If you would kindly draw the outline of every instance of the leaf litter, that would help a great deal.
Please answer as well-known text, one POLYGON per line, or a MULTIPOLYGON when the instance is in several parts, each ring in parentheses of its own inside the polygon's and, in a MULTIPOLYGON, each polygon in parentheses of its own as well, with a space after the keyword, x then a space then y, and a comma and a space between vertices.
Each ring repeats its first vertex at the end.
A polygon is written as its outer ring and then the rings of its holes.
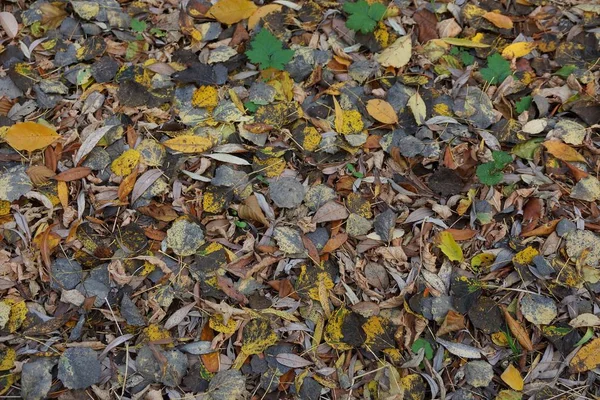
POLYGON ((0 396, 11 398, 103 398, 491 399, 596 398, 600 393, 597 375, 600 277, 599 170, 600 8, 589 2, 370 1, 259 1, 243 0, 118 2, 111 0, 58 2, 28 0, 4 4, 0 17, 0 396))

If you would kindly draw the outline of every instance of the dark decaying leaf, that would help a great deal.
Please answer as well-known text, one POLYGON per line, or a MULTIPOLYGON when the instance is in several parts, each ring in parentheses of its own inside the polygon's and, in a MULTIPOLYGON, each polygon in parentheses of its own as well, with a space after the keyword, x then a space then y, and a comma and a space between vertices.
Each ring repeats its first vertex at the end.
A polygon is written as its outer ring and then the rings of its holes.
POLYGON ((67 388, 74 389, 85 389, 96 383, 100 380, 101 370, 101 365, 98 359, 98 354, 93 350, 89 348, 68 348, 61 356, 58 363, 58 377, 67 388))
POLYGON ((139 373, 146 378, 154 382, 158 382, 170 387, 176 386, 180 383, 188 368, 188 361, 186 355, 177 350, 164 351, 159 346, 151 345, 144 345, 138 352, 136 362, 139 373))

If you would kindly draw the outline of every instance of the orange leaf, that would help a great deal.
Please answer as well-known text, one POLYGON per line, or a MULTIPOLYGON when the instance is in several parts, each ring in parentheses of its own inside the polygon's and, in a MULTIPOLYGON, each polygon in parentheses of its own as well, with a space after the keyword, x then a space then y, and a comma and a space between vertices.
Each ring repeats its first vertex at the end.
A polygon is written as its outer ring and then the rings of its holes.
POLYGON ((345 233, 340 233, 331 238, 330 238, 321 251, 322 254, 329 253, 333 252, 346 242, 349 236, 345 233))
POLYGON ((456 229, 450 228, 445 230, 445 231, 450 233, 453 237, 454 239, 458 241, 467 240, 473 238, 477 233, 477 231, 470 229, 456 229))
POLYGON ((131 174, 124 178, 119 186, 118 191, 118 197, 120 201, 125 202, 128 196, 132 191, 137 179, 138 175, 138 171, 139 170, 135 169, 131 174))
POLYGON ((564 143, 556 141, 547 141, 543 143, 546 148, 549 153, 558 159, 562 161, 569 162, 586 162, 585 158, 573 148, 564 143))
POLYGON ((507 16, 503 15, 499 13, 491 12, 486 12, 482 17, 489 21, 497 27, 504 29, 513 29, 513 21, 507 16))
POLYGON ((91 173, 91 169, 87 167, 76 167, 62 172, 53 178, 58 181, 62 181, 66 182, 81 179, 85 177, 91 173))
POLYGON ((554 232, 557 225, 560 220, 553 220, 538 227, 530 231, 521 234, 522 237, 542 236, 546 236, 549 235, 553 232, 554 232))
POLYGON ((31 152, 40 149, 44 148, 51 144, 60 137, 55 130, 41 124, 33 122, 24 122, 22 123, 18 123, 10 127, 7 132, 5 138, 6 142, 13 148, 20 151, 23 150, 31 152))
POLYGON ((529 336, 526 330, 518 321, 513 318, 507 310, 505 306, 500 306, 503 312, 508 326, 511 332, 516 338, 519 343, 525 350, 532 351, 533 349, 533 345, 529 336))
POLYGON ((398 117, 394 109, 391 104, 383 100, 377 99, 371 99, 366 103, 366 108, 370 116, 376 120, 382 123, 387 124, 393 124, 398 123, 398 117))
MULTIPOLYGON (((215 353, 204 354, 200 356, 204 365, 209 372, 214 373, 218 372, 220 367, 220 354, 217 352, 213 352, 215 353)), ((201 332, 200 340, 207 341, 211 341, 214 337, 214 332, 207 322, 203 328, 201 332)))

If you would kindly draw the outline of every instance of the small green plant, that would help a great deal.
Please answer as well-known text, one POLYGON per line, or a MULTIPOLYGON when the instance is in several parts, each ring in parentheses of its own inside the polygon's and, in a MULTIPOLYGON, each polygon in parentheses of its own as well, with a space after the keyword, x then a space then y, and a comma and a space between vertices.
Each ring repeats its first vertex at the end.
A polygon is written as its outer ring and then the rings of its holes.
POLYGON ((482 76, 488 83, 493 84, 499 84, 503 82, 512 72, 510 68, 510 62, 505 60, 500 54, 496 53, 487 57, 487 67, 480 70, 482 76))
POLYGON ((357 171, 353 164, 349 163, 346 166, 349 172, 356 178, 364 178, 364 174, 361 174, 363 173, 357 171))
POLYGON ((459 47, 452 47, 449 54, 460 58, 461 62, 466 66, 472 65, 475 61, 475 57, 469 53, 469 52, 462 49, 459 49, 459 47))
POLYGON ((135 18, 131 20, 131 27, 132 31, 137 33, 136 38, 138 40, 144 39, 142 38, 144 37, 140 34, 145 31, 147 27, 147 23, 144 21, 135 18))
POLYGON ((283 49, 283 43, 278 39, 268 30, 263 28, 254 38, 251 42, 251 50, 247 50, 246 54, 252 63, 259 64, 260 69, 274 68, 279 70, 283 70, 285 65, 291 60, 294 55, 294 50, 283 49))
POLYGON ((492 153, 493 161, 487 162, 478 166, 476 171, 476 175, 482 183, 492 186, 501 182, 503 178, 502 170, 509 164, 512 162, 512 158, 509 153, 502 151, 493 151, 492 153))
POLYGON ((359 31, 365 34, 373 31, 378 23, 383 17, 386 11, 386 7, 382 4, 377 2, 370 5, 364 0, 360 0, 354 3, 346 2, 343 7, 343 10, 350 15, 346 23, 346 27, 355 31, 359 31))
POLYGON ((526 96, 518 100, 515 104, 515 109, 518 114, 520 114, 527 110, 531 105, 532 103, 532 97, 530 96, 526 96))
POLYGON ((411 347, 412 352, 416 354, 422 347, 424 350, 424 354, 426 359, 428 360, 432 360, 434 355, 433 353, 433 349, 430 343, 426 340, 422 338, 418 338, 420 339, 415 340, 412 346, 411 347))

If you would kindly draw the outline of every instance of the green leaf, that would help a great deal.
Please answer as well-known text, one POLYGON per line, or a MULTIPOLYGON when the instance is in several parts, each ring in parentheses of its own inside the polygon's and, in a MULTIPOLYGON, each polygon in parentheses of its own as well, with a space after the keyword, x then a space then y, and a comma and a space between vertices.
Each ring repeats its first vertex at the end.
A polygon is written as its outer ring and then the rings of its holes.
POLYGON ((503 178, 503 174, 496 169, 494 162, 488 162, 483 164, 482 164, 477 167, 476 174, 480 181, 485 184, 492 186, 497 184, 501 182, 503 178))
POLYGON ((383 17, 386 11, 386 7, 380 3, 376 3, 369 5, 365 0, 361 0, 354 3, 346 2, 343 7, 343 10, 350 15, 346 23, 347 27, 355 31, 359 31, 365 34, 373 31, 378 23, 383 17))
POLYGON ((515 104, 515 108, 516 112, 520 114, 525 111, 531 106, 532 102, 532 97, 530 96, 526 96, 518 100, 515 104))
POLYGON ((276 38, 273 34, 266 29, 262 29, 254 38, 251 42, 251 50, 246 51, 246 54, 252 63, 259 64, 261 69, 274 68, 279 70, 283 70, 285 65, 291 60, 294 54, 294 50, 284 49, 281 41, 276 38))
POLYGON ((469 53, 465 51, 461 51, 460 54, 461 61, 462 61, 465 66, 468 66, 473 64, 475 60, 475 57, 469 53))
POLYGON ((578 68, 574 65, 570 64, 562 67, 554 74, 566 79, 578 68))
POLYGON ((134 32, 141 33, 145 31, 147 27, 147 25, 145 21, 143 21, 134 18, 134 19, 131 20, 131 27, 134 32))
POLYGON ((415 340, 412 346, 411 347, 412 352, 416 354, 422 347, 424 350, 425 358, 429 360, 433 359, 433 349, 430 343, 426 340, 422 338, 418 338, 420 339, 415 340))
POLYGON ((533 160, 536 150, 540 147, 540 143, 545 140, 542 138, 536 138, 528 141, 517 144, 512 150, 513 154, 524 159, 533 160))
POLYGON ((496 53, 487 57, 488 66, 480 71, 482 76, 489 84, 499 84, 503 82, 512 72, 510 68, 510 61, 505 60, 500 54, 496 53))
POLYGON ((248 101, 244 103, 244 106, 249 112, 254 113, 258 109, 258 105, 251 101, 248 101))
POLYGON ((501 170, 503 169, 509 164, 513 161, 511 156, 509 153, 502 151, 492 151, 492 156, 494 160, 494 165, 497 170, 501 170))

